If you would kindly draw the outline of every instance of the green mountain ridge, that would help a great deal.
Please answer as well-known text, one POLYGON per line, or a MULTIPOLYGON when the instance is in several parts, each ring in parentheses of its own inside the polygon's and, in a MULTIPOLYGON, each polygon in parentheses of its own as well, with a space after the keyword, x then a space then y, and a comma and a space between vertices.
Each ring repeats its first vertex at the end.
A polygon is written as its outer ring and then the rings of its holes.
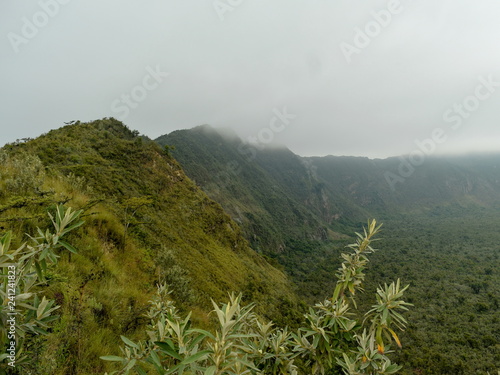
MULTIPOLYGON (((437 157, 429 156, 419 165, 412 165, 408 156, 383 159, 332 156, 320 157, 300 157, 284 147, 265 147, 245 143, 234 134, 230 135, 205 125, 188 130, 176 131, 156 139, 160 144, 167 145, 188 175, 212 198, 218 202, 243 227, 243 232, 254 248, 279 262, 298 287, 298 292, 310 302, 323 298, 335 286, 331 275, 336 272, 338 255, 347 242, 344 238, 372 217, 385 224, 381 251, 373 255, 366 295, 371 296, 377 285, 399 278, 412 284, 408 292, 409 301, 415 305, 408 314, 410 325, 401 338, 408 343, 396 354, 398 362, 405 365, 403 375, 492 374, 500 367, 500 328, 498 321, 500 294, 500 231, 500 154, 437 157)), ((365 299, 360 302, 365 307, 371 306, 372 301, 365 299)))
POLYGON ((224 301, 229 292, 243 292, 245 300, 258 302, 258 313, 284 324, 292 324, 298 301, 292 286, 287 277, 250 248, 240 229, 220 207, 193 184, 173 158, 165 153, 157 144, 131 131, 115 119, 104 120, 67 126, 25 143, 7 145, 0 151, 3 162, 0 168, 0 223, 3 230, 12 229, 16 236, 15 243, 20 244, 24 233, 33 233, 35 226, 45 227, 49 225, 45 211, 59 202, 77 209, 84 209, 84 226, 69 239, 79 254, 63 254, 53 274, 47 293, 61 305, 61 315, 45 345, 30 347, 37 359, 37 374, 80 374, 103 373, 107 365, 99 356, 119 352, 120 335, 135 337, 143 332, 147 321, 143 316, 159 282, 168 282, 172 291, 171 296, 183 310, 194 309, 194 317, 202 326, 211 324, 206 314, 212 307, 211 300, 224 301))
MULTIPOLYGON (((289 191, 287 186, 269 182, 273 171, 266 170, 265 164, 254 159, 251 153, 245 154, 243 150, 238 150, 240 143, 239 138, 218 133, 209 127, 203 126, 193 129, 191 137, 176 139, 177 134, 182 137, 183 131, 174 132, 166 138, 167 143, 163 142, 163 137, 156 140, 161 144, 174 144, 176 149, 171 152, 180 160, 192 160, 192 163, 185 163, 184 167, 189 176, 206 191, 208 195, 223 205, 224 209, 238 222, 242 223, 247 238, 254 249, 261 250, 263 246, 272 248, 272 252, 279 252, 283 250, 286 236, 302 237, 312 239, 324 239, 326 230, 318 218, 312 213, 305 210, 289 191), (259 220, 252 220, 252 216, 256 216, 259 220)), ((299 161, 290 164, 290 168, 303 168, 299 161)), ((255 159, 260 158, 258 152, 255 159)))
POLYGON ((243 225, 246 236, 255 247, 271 254, 283 247, 281 233, 298 238, 322 240, 336 237, 335 233, 348 233, 372 216, 405 213, 427 206, 447 204, 465 204, 471 202, 485 206, 500 200, 500 155, 485 155, 472 158, 451 157, 445 158, 429 157, 422 166, 413 166, 406 158, 371 159, 360 157, 301 157, 285 148, 267 148, 246 144, 234 134, 228 134, 226 130, 219 131, 206 125, 187 130, 176 131, 155 140, 160 144, 175 146, 174 155, 189 175, 210 197, 219 202, 232 217, 243 225), (387 177, 388 172, 404 180, 392 185, 387 177), (259 238, 263 244, 252 243, 252 237, 259 238), (267 230, 262 231, 260 225, 265 223, 267 230), (301 233, 293 232, 297 227, 301 227, 301 233), (281 223, 285 227, 277 228, 281 223), (275 238, 281 238, 277 244, 275 238))
POLYGON ((133 340, 144 339, 145 313, 159 281, 170 284, 171 297, 183 313, 191 310, 193 320, 199 327, 211 327, 213 317, 207 315, 212 302, 225 300, 229 291, 243 292, 244 303, 257 302, 257 312, 281 326, 294 326, 304 309, 304 302, 315 303, 331 293, 335 286, 340 252, 352 241, 351 234, 373 217, 384 224, 380 251, 372 255, 365 291, 359 302, 362 311, 370 310, 377 286, 400 278, 411 285, 406 299, 414 305, 407 315, 409 326, 400 336, 404 347, 394 353, 395 360, 404 365, 401 375, 492 374, 500 367, 500 327, 498 319, 500 308, 500 156, 495 154, 457 157, 429 157, 409 174, 401 173, 406 158, 371 159, 356 157, 300 157, 284 147, 265 147, 243 143, 236 134, 204 126, 174 132, 153 141, 112 118, 62 127, 25 143, 9 144, 0 149, 0 234, 12 229, 16 247, 26 240, 25 234, 51 225, 47 215, 58 203, 84 210, 85 225, 66 239, 78 250, 78 254, 64 253, 41 289, 62 307, 48 337, 35 337, 27 349, 37 365, 27 370, 33 374, 98 374, 115 368, 98 357, 119 352, 121 334, 133 340), (392 187, 387 180, 388 172, 405 179, 392 187))

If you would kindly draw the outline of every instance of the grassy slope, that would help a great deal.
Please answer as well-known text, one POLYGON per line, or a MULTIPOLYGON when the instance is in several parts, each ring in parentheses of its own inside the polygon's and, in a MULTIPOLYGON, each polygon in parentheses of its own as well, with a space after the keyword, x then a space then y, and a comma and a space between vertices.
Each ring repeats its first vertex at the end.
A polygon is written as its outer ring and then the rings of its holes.
MULTIPOLYGON (((294 200, 303 213, 305 209, 318 220, 320 226, 331 228, 330 223, 346 225, 348 233, 369 215, 386 224, 379 246, 384 250, 375 254, 368 274, 369 284, 363 306, 366 310, 373 302, 371 298, 377 285, 400 277, 404 283, 412 283, 407 297, 415 304, 408 316, 411 324, 404 338, 405 349, 397 356, 406 366, 403 374, 479 374, 494 373, 500 366, 498 316, 500 298, 498 252, 498 224, 500 220, 500 155, 439 158, 430 158, 393 191, 385 180, 384 173, 388 171, 396 173, 401 161, 397 158, 378 160, 350 157, 300 158, 286 150, 259 150, 253 162, 245 165, 243 172, 232 173, 231 184, 222 184, 214 198, 229 207, 233 199, 242 202, 259 201, 259 206, 246 205, 248 217, 254 227, 259 227, 264 213, 273 218, 276 231, 295 223, 262 202, 273 197, 272 189, 294 200), (252 180, 253 173, 264 170, 266 179, 252 180)), ((338 249, 343 242, 305 241, 295 231, 296 227, 277 234, 287 242, 295 242, 295 252, 286 251, 275 256, 291 275, 302 294, 316 300, 329 293, 332 287, 331 275, 338 266, 338 249)), ((197 183, 206 188, 211 179, 198 178, 207 169, 213 177, 225 170, 218 160, 241 160, 237 148, 241 141, 234 138, 229 142, 208 129, 196 128, 188 131, 177 131, 158 140, 163 143, 177 146, 175 153, 189 175, 195 176, 197 183), (205 157, 196 157, 201 151, 205 157), (213 152, 213 160, 207 157, 213 152)), ((280 205, 287 204, 283 198, 280 205)))
POLYGON ((63 254, 47 292, 62 305, 61 317, 49 339, 39 341, 48 343, 46 347, 35 345, 31 348, 38 361, 37 372, 56 374, 80 374, 103 373, 105 365, 98 356, 118 352, 119 334, 136 337, 146 323, 142 317, 160 274, 169 275, 178 305, 186 309, 195 308, 195 317, 202 325, 210 324, 204 312, 210 308, 210 297, 217 301, 224 300, 230 291, 243 291, 246 297, 259 303, 261 313, 267 317, 280 319, 283 306, 293 311, 296 298, 285 276, 252 250, 236 225, 216 202, 211 200, 188 179, 175 160, 166 154, 154 143, 138 137, 115 120, 107 119, 85 124, 67 126, 24 144, 4 147, 12 155, 34 154, 39 157, 46 169, 40 176, 40 186, 22 191, 9 188, 7 180, 16 178, 16 171, 6 163, 3 167, 0 200, 0 223, 3 230, 14 229, 19 244, 23 232, 32 232, 35 226, 50 225, 44 217, 48 206, 62 201, 76 208, 84 208, 86 224, 70 240, 79 251, 78 255, 63 254))
POLYGON ((296 155, 285 149, 273 149, 263 150, 243 145, 235 135, 221 134, 208 126, 202 126, 186 131, 177 131, 157 139, 160 144, 176 146, 173 154, 180 162, 187 174, 215 200, 219 202, 230 215, 242 224, 246 236, 251 242, 253 247, 271 255, 282 252, 286 248, 288 239, 292 238, 306 241, 325 240, 333 234, 328 232, 328 225, 322 216, 322 208, 316 208, 322 205, 321 193, 314 180, 308 176, 306 167, 296 155))

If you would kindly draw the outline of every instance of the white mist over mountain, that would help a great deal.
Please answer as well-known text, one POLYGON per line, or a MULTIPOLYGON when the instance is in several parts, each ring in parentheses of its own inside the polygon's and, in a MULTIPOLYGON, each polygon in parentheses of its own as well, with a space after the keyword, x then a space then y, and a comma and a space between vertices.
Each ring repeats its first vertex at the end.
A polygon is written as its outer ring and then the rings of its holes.
POLYGON ((0 59, 3 73, 0 94, 2 106, 0 144, 38 135, 72 120, 86 121, 104 117, 116 117, 132 128, 153 138, 171 131, 207 123, 217 127, 231 127, 242 137, 285 144, 300 155, 357 155, 381 157, 411 153, 436 132, 444 132, 432 154, 496 150, 500 143, 499 110, 500 88, 500 51, 497 47, 500 30, 500 3, 492 0, 475 3, 465 0, 434 2, 401 0, 379 1, 293 2, 282 0, 168 2, 157 0, 141 3, 132 0, 88 1, 45 0, 38 2, 10 2, 0 6, 0 26, 3 37, 0 43, 0 59))

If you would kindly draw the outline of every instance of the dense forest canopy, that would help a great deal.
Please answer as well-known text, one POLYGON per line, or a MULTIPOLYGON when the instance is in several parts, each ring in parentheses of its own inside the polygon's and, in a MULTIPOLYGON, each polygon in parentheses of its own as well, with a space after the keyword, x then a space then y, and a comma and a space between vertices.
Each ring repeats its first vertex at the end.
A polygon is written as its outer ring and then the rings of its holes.
POLYGON ((60 317, 46 326, 47 336, 28 332, 24 350, 33 359, 18 374, 94 374, 115 371, 114 362, 99 360, 99 356, 120 355, 121 337, 140 343, 151 320, 147 315, 159 283, 169 284, 169 298, 181 316, 189 316, 194 325, 204 330, 214 329, 213 308, 227 302, 228 292, 242 293, 239 302, 244 309, 255 302, 252 312, 266 321, 273 320, 277 328, 300 329, 309 306, 331 297, 338 284, 337 276, 347 245, 353 243, 354 232, 361 232, 369 217, 384 223, 367 270, 363 293, 357 293, 357 311, 370 311, 377 288, 400 278, 411 285, 404 298, 414 306, 404 315, 408 323, 405 331, 397 334, 403 346, 390 355, 392 360, 402 365, 401 374, 495 374, 500 367, 500 324, 499 320, 500 270, 500 156, 492 155, 429 159, 393 191, 383 173, 397 170, 402 160, 341 157, 303 158, 284 148, 254 148, 232 134, 222 134, 207 126, 167 134, 154 141, 110 118, 87 123, 75 123, 33 139, 6 145, 0 151, 0 236, 15 250, 25 242, 37 248, 26 235, 37 236, 36 228, 52 228, 50 216, 62 205, 81 212, 82 225, 65 235, 54 251, 58 261, 39 272, 37 307, 44 297, 55 302, 40 309, 40 322, 53 305, 60 317))
POLYGON ((337 265, 336 259, 349 240, 344 238, 351 228, 358 230, 366 217, 376 217, 384 223, 380 253, 374 254, 370 280, 366 295, 370 296, 378 284, 399 276, 412 284, 407 296, 415 306, 409 313, 410 325, 404 336, 409 342, 398 356, 405 365, 402 374, 465 374, 495 372, 500 366, 500 331, 498 301, 500 297, 499 255, 500 247, 500 154, 484 154, 430 158, 394 190, 384 177, 385 172, 397 173, 404 158, 372 159, 357 157, 301 157, 285 148, 259 148, 245 143, 234 134, 204 126, 176 132, 157 138, 160 144, 174 146, 172 153, 190 177, 240 223, 252 246, 282 265, 299 288, 299 293, 310 303, 322 297, 334 284, 331 275, 337 265))

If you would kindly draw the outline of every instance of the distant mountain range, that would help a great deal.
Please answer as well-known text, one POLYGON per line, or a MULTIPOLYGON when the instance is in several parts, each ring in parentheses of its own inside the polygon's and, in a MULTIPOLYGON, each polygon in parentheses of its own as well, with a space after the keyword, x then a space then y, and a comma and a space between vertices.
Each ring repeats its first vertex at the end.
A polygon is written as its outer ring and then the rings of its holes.
POLYGON ((308 303, 314 303, 329 295, 335 286, 340 253, 370 217, 384 223, 381 251, 372 254, 365 296, 361 296, 359 305, 368 311, 376 286, 400 277, 411 284, 407 299, 416 305, 407 313, 410 325, 402 337, 405 346, 394 355, 408 368, 401 375, 490 373, 498 368, 500 285, 498 245, 500 241, 500 154, 443 157, 370 159, 361 157, 300 157, 284 147, 265 147, 244 143, 235 133, 206 126, 172 132, 153 141, 112 118, 85 123, 78 122, 25 141, 8 144, 0 149, 0 229, 14 231, 13 245, 18 246, 38 227, 46 228, 52 225, 47 215, 57 203, 84 210, 85 224, 67 239, 79 254, 62 253, 58 266, 51 270, 48 283, 40 286, 41 294, 57 301, 61 318, 55 322, 49 336, 30 340, 29 351, 38 359, 32 373, 69 374, 92 374, 113 369, 98 356, 119 352, 120 335, 138 339, 144 332, 148 304, 158 282, 168 282, 172 298, 183 312, 193 310, 193 320, 201 326, 210 326, 211 299, 222 302, 230 291, 243 292, 244 303, 257 302, 256 312, 280 325, 295 327, 308 303))
POLYGON ((282 266, 296 286, 298 294, 310 304, 328 295, 334 287, 339 254, 346 245, 352 242, 352 231, 360 231, 369 217, 384 223, 381 242, 374 246, 380 250, 371 256, 365 293, 361 299, 362 310, 368 310, 373 302, 370 298, 377 286, 398 278, 411 284, 407 299, 414 304, 407 315, 410 325, 403 335, 403 350, 395 352, 396 360, 405 365, 401 375, 425 374, 430 375, 455 374, 459 375, 495 373, 500 366, 498 351, 500 336, 498 321, 500 294, 500 230, 500 154, 486 154, 440 157, 427 156, 415 152, 408 156, 372 160, 364 157, 329 156, 323 157, 300 157, 285 147, 263 147, 245 143, 231 131, 215 129, 209 126, 200 126, 192 129, 175 131, 156 140, 170 151, 189 177, 225 210, 241 227, 252 248, 263 254, 278 267, 282 266))
POLYGON ((382 160, 359 157, 330 156, 322 157, 300 157, 286 148, 267 148, 245 143, 229 130, 218 130, 205 125, 188 130, 181 130, 159 137, 156 141, 162 145, 174 146, 172 153, 186 172, 210 197, 219 202, 234 219, 242 224, 246 235, 253 247, 267 253, 279 252, 285 245, 283 240, 290 237, 319 240, 334 239, 365 222, 370 217, 385 218, 433 207, 453 204, 460 205, 474 204, 481 206, 499 205, 500 199, 500 154, 490 154, 461 157, 431 157, 423 158, 395 157, 382 160))

